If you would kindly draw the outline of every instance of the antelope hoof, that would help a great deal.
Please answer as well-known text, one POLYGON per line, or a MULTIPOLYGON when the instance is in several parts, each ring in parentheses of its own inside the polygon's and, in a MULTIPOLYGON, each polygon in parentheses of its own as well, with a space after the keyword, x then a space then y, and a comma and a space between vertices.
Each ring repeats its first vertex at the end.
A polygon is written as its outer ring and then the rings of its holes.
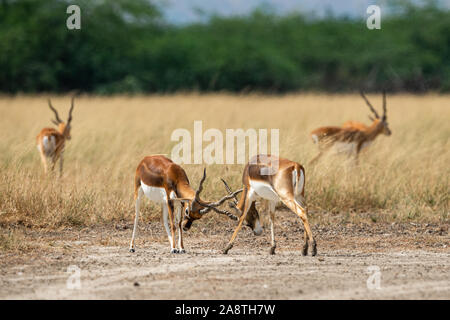
POLYGON ((129 251, 129 252, 134 253, 135 251, 135 249, 134 248, 130 248, 129 251))
POLYGON ((186 250, 184 249, 180 249, 178 253, 182 254, 186 253, 186 250))
POLYGON ((308 251, 308 243, 305 243, 305 244, 302 250, 302 255, 305 256, 307 255, 308 251))
POLYGON ((234 245, 230 244, 223 250, 223 254, 228 254, 228 252, 233 246, 234 245))
POLYGON ((170 253, 172 254, 176 254, 179 253, 178 249, 172 248, 174 249, 171 249, 170 253))
POLYGON ((316 243, 314 240, 312 247, 312 251, 311 254, 312 256, 316 256, 317 252, 316 243))
POLYGON ((270 249, 270 253, 271 255, 275 255, 275 252, 276 246, 272 246, 270 249))

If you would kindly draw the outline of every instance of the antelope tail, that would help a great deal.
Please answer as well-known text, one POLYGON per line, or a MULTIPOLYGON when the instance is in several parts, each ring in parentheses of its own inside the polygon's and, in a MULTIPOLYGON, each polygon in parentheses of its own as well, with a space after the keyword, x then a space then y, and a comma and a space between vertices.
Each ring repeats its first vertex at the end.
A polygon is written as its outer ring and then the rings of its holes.
POLYGON ((292 172, 294 195, 296 199, 300 206, 304 207, 303 198, 303 191, 305 180, 305 176, 303 168, 299 165, 297 166, 296 166, 292 172))

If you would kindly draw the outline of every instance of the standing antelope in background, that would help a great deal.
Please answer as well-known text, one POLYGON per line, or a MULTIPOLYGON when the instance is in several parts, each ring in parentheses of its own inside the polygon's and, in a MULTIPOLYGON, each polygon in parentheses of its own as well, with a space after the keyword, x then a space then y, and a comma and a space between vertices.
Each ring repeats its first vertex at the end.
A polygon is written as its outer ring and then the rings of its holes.
POLYGON ((225 201, 234 197, 243 190, 237 191, 224 197, 216 202, 210 202, 201 200, 199 196, 203 189, 203 183, 206 178, 206 170, 205 168, 197 192, 191 187, 187 176, 183 168, 162 155, 152 155, 144 158, 139 164, 136 170, 135 177, 135 190, 134 194, 135 204, 135 218, 134 225, 130 247, 130 252, 135 252, 134 241, 138 223, 140 202, 143 194, 153 202, 161 203, 164 225, 167 233, 171 248, 171 253, 185 253, 182 236, 182 229, 185 231, 189 230, 193 221, 202 218, 202 216, 212 210, 218 213, 226 215, 235 220, 238 219, 228 211, 223 211, 217 208, 225 201), (178 231, 178 251, 175 247, 175 217, 178 231), (182 211, 184 211, 184 224, 182 227, 182 211))
POLYGON ((37 147, 40 153, 41 159, 43 163, 45 172, 46 174, 48 171, 48 161, 51 160, 51 170, 53 171, 58 158, 60 161, 60 176, 62 176, 63 168, 63 154, 66 140, 71 140, 70 130, 71 130, 72 113, 74 106, 74 97, 72 97, 68 118, 66 124, 61 120, 56 109, 52 105, 50 99, 48 101, 49 106, 55 115, 55 119, 51 119, 53 123, 58 126, 58 129, 50 128, 45 128, 40 131, 36 138, 37 142, 37 147))
POLYGON ((321 127, 312 131, 310 135, 314 143, 317 143, 319 147, 319 153, 310 163, 317 161, 324 152, 335 146, 338 152, 346 152, 350 154, 354 154, 356 161, 361 150, 370 145, 379 134, 383 134, 387 136, 391 135, 391 132, 388 126, 386 112, 386 95, 383 90, 383 114, 381 118, 370 103, 362 91, 360 93, 375 117, 368 116, 372 123, 369 127, 359 122, 352 121, 348 121, 341 127, 335 127, 331 126, 325 127, 321 127))
POLYGON ((245 219, 249 225, 253 227, 255 234, 261 234, 262 230, 260 226, 259 216, 255 206, 255 200, 261 198, 266 201, 270 219, 271 227, 271 245, 270 253, 275 255, 276 244, 274 234, 275 206, 279 200, 282 202, 293 212, 300 217, 304 226, 305 243, 302 252, 303 256, 308 254, 308 243, 312 245, 312 256, 315 256, 317 252, 315 241, 311 231, 307 216, 307 208, 304 197, 305 173, 304 169, 299 163, 271 155, 257 155, 251 159, 244 169, 242 180, 243 186, 243 192, 239 201, 235 203, 235 207, 241 214, 238 225, 234 232, 228 245, 223 252, 225 255, 233 247, 233 243, 245 219))

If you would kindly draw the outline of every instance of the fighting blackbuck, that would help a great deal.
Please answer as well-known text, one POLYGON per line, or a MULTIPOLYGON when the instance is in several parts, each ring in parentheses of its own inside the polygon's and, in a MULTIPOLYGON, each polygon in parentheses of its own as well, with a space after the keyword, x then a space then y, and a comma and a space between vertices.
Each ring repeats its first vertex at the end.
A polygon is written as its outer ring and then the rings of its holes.
POLYGON ((386 95, 383 90, 383 115, 380 117, 376 110, 371 104, 362 91, 360 93, 375 118, 368 116, 372 123, 370 126, 354 121, 348 121, 341 127, 330 126, 318 128, 312 131, 310 135, 314 143, 318 144, 319 150, 318 154, 310 163, 317 161, 325 152, 331 149, 331 147, 335 147, 337 152, 345 152, 351 155, 352 153, 357 161, 359 153, 373 142, 378 135, 383 134, 387 136, 392 135, 388 125, 386 111, 386 95))
MULTIPOLYGON (((270 253, 275 255, 276 244, 274 231, 275 213, 275 206, 280 201, 284 204, 302 220, 304 227, 304 231, 305 243, 303 247, 302 254, 307 256, 309 244, 313 247, 311 253, 313 256, 317 254, 316 243, 312 234, 307 215, 307 208, 304 196, 305 176, 305 169, 298 163, 290 160, 277 157, 273 155, 262 155, 261 154, 252 158, 245 167, 242 178, 243 190, 240 200, 230 204, 240 213, 239 223, 223 253, 226 254, 233 246, 234 241, 245 220, 250 227, 253 228, 255 234, 259 235, 262 231, 259 218, 259 214, 255 205, 256 200, 261 199, 266 202, 266 207, 269 212, 271 231, 271 244, 270 253)), ((222 179, 231 195, 233 194, 224 180, 222 179)))
POLYGON ((130 247, 130 252, 135 252, 135 246, 134 242, 138 225, 140 204, 143 194, 152 201, 160 204, 163 216, 163 220, 170 244, 171 249, 170 253, 185 253, 182 231, 188 231, 194 221, 201 218, 207 213, 212 210, 218 213, 226 215, 232 219, 237 220, 237 217, 228 211, 217 208, 227 200, 233 198, 243 190, 238 190, 231 194, 226 196, 215 202, 204 201, 200 199, 200 194, 203 189, 203 184, 206 178, 206 169, 204 169, 202 178, 200 182, 197 191, 193 189, 183 168, 166 157, 162 155, 152 155, 144 158, 139 164, 136 170, 135 177, 135 190, 134 194, 135 204, 135 218, 130 247), (175 246, 175 227, 178 232, 178 250, 175 246))
POLYGON ((50 98, 48 102, 49 107, 53 112, 56 118, 51 120, 57 127, 57 129, 53 128, 43 128, 36 137, 38 150, 39 150, 45 173, 48 173, 48 161, 51 161, 51 170, 53 171, 57 161, 60 160, 60 176, 62 176, 63 168, 63 154, 66 141, 71 139, 71 135, 70 133, 71 129, 72 113, 74 106, 74 97, 72 97, 70 110, 69 111, 67 122, 62 121, 58 114, 57 110, 53 107, 50 98))

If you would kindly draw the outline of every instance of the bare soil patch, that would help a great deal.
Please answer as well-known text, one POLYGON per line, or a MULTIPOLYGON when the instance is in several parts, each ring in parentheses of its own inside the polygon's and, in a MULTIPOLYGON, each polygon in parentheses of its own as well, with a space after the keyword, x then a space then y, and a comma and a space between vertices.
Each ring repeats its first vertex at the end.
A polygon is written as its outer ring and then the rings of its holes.
MULTIPOLYGON (((200 222, 189 232, 185 234, 186 254, 170 254, 165 232, 160 222, 142 223, 138 234, 136 253, 128 253, 128 242, 131 236, 131 223, 122 223, 114 225, 76 230, 66 229, 59 231, 39 231, 17 227, 14 232, 20 233, 23 244, 18 250, 5 250, 0 253, 0 299, 290 299, 450 299, 450 257, 448 224, 386 223, 361 223, 313 224, 313 230, 318 243, 318 255, 314 257, 301 255, 303 228, 294 216, 282 211, 276 225, 277 253, 273 256, 269 255, 270 235, 267 228, 261 237, 255 237, 249 229, 243 229, 237 239, 235 246, 227 256, 221 253, 233 231, 234 223, 226 221, 221 224, 210 225, 200 222), (81 271, 81 289, 68 289, 66 284, 69 274, 66 269, 71 265, 77 265, 81 271), (372 290, 367 288, 368 266, 379 266, 381 274, 381 288, 372 290)), ((2 227, 1 231, 4 235, 12 231, 2 227)))

